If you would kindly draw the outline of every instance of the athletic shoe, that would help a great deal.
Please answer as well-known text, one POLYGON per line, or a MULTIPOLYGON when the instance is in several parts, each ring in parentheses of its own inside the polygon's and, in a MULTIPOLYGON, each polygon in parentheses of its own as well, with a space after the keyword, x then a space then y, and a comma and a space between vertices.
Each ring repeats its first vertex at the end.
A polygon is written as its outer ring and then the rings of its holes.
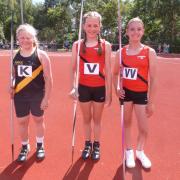
POLYGON ((91 141, 85 141, 85 145, 84 149, 82 153, 82 159, 86 160, 87 159, 89 158, 92 150, 92 145, 91 141))
POLYGON ((125 152, 126 162, 126 166, 129 168, 134 168, 135 166, 134 154, 133 150, 126 150, 125 152))
POLYGON ((27 160, 27 157, 30 150, 30 145, 28 144, 26 145, 22 145, 22 147, 19 155, 17 159, 18 162, 23 162, 27 160))
POLYGON ((43 160, 45 157, 45 151, 42 143, 37 143, 36 156, 38 160, 43 160))
POLYGON ((144 168, 151 168, 151 162, 147 156, 145 154, 143 150, 141 151, 136 150, 136 156, 138 160, 140 160, 141 163, 144 168))
POLYGON ((93 143, 93 150, 91 156, 92 160, 96 160, 96 161, 100 159, 100 143, 96 141, 93 143))

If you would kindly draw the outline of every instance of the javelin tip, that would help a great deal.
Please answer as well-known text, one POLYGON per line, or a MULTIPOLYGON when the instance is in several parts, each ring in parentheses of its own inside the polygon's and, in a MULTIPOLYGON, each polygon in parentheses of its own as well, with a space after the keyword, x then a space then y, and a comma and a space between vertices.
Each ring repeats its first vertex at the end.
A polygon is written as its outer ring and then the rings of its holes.
POLYGON ((11 145, 12 155, 12 163, 14 160, 14 144, 11 145))

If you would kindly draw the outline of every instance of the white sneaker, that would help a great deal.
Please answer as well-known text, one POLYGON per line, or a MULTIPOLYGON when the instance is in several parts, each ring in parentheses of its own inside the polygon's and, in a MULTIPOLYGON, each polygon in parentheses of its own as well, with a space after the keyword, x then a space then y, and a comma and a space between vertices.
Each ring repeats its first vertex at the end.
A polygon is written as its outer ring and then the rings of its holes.
POLYGON ((136 150, 136 155, 137 159, 139 159, 141 163, 144 168, 151 168, 151 164, 152 165, 150 160, 149 159, 145 154, 143 150, 140 151, 136 150))
POLYGON ((134 154, 133 150, 127 150, 125 151, 126 161, 126 166, 129 168, 134 168, 135 166, 134 154))

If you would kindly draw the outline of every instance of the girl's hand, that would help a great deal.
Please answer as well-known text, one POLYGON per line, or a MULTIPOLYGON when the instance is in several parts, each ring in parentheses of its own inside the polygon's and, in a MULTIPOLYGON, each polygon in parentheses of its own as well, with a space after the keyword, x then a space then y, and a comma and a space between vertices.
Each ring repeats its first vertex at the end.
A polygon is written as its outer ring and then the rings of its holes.
POLYGON ((73 88, 70 92, 69 95, 73 100, 77 100, 79 96, 78 89, 77 88, 73 88))
POLYGON ((14 87, 9 87, 9 92, 11 100, 12 99, 14 98, 15 91, 14 87))
POLYGON ((46 110, 47 109, 49 104, 49 100, 47 98, 43 98, 42 102, 41 103, 41 107, 40 105, 41 110, 46 110))
POLYGON ((148 118, 151 117, 154 111, 154 105, 152 103, 148 103, 146 107, 146 113, 148 118))
POLYGON ((122 89, 117 89, 116 92, 117 97, 121 99, 124 99, 125 95, 125 91, 122 89))
POLYGON ((106 95, 105 106, 108 107, 111 105, 112 100, 112 96, 110 95, 106 95))

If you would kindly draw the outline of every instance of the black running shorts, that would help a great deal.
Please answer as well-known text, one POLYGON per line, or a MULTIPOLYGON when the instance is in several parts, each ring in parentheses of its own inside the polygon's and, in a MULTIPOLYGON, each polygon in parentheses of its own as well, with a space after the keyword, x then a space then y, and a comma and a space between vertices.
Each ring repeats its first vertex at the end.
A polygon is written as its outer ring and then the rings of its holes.
POLYGON ((139 104, 144 105, 148 103, 147 96, 147 92, 138 92, 132 91, 128 89, 124 88, 125 93, 125 97, 122 101, 122 99, 120 99, 121 104, 124 102, 128 102, 132 101, 134 105, 135 104, 139 104))
POLYGON ((87 102, 91 101, 100 102, 105 102, 105 86, 95 87, 90 87, 79 84, 78 90, 79 96, 79 101, 82 102, 87 102))
POLYGON ((15 108, 16 116, 19 118, 29 115, 30 113, 34 116, 40 117, 41 116, 44 114, 44 111, 40 109, 40 107, 43 97, 42 93, 37 99, 37 97, 35 98, 26 98, 24 99, 14 98, 14 102, 15 108))

